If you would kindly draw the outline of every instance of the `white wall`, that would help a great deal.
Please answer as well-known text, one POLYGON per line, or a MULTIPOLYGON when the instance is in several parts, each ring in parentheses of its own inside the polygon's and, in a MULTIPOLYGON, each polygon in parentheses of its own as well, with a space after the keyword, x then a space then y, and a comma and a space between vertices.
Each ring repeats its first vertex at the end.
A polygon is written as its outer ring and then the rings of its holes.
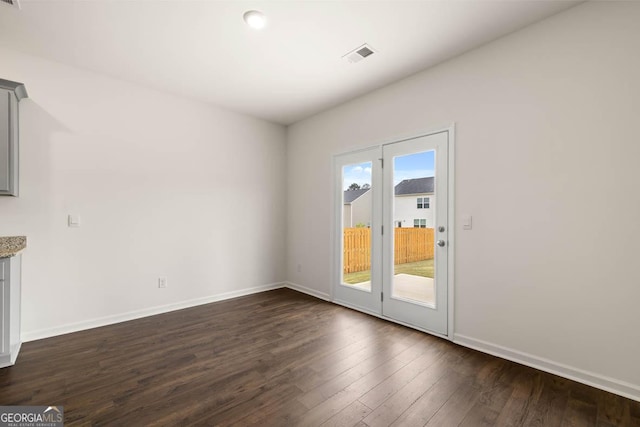
POLYGON ((462 231, 460 223, 456 226, 455 303, 455 334, 458 341, 640 398, 640 320, 638 305, 640 301, 640 199, 636 193, 640 175, 640 128, 637 123, 640 106, 640 3, 591 1, 414 76, 291 126, 288 131, 288 280, 324 295, 330 292, 331 155, 456 122, 456 214, 473 214, 473 231, 462 231))
POLYGON ((394 196, 394 226, 397 227, 398 221, 402 221, 402 228, 410 228, 414 227, 414 219, 426 219, 426 228, 433 228, 433 213, 435 210, 435 196, 432 194, 416 194, 410 195, 394 196), (417 201, 418 197, 422 198, 427 197, 429 198, 429 208, 417 208, 417 201))
POLYGON ((350 228, 353 226, 352 219, 352 204, 343 204, 343 227, 346 228, 350 228))
POLYGON ((23 337, 29 339, 110 322, 178 306, 244 293, 248 289, 284 281, 285 231, 285 131, 283 127, 74 68, 1 49, 0 77, 25 83, 30 97, 21 103, 21 193, 20 198, 0 197, 0 235, 27 235, 29 245, 23 256, 23 337), (81 228, 67 228, 68 213, 81 215, 81 228), (168 277, 168 289, 157 289, 157 277, 168 277))
POLYGON ((371 191, 367 191, 367 192, 360 196, 359 198, 352 202, 352 227, 355 227, 359 224, 364 224, 364 226, 371 226, 372 200, 371 191))

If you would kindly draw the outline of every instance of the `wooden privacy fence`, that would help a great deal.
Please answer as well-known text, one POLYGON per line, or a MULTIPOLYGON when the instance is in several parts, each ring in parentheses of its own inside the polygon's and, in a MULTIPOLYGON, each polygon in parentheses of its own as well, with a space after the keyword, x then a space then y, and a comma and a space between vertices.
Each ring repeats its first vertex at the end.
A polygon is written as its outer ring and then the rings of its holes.
MULTIPOLYGON (((394 264, 401 264, 426 260, 434 258, 434 228, 394 228, 394 264)), ((367 270, 371 268, 371 234, 369 228, 346 228, 344 231, 344 273, 349 273, 367 270)))
POLYGON ((394 264, 401 264, 420 261, 434 258, 434 228, 395 228, 394 251, 394 264))
POLYGON ((344 256, 343 260, 344 266, 344 273, 349 273, 366 270, 370 269, 371 255, 371 237, 370 228, 344 228, 344 256))

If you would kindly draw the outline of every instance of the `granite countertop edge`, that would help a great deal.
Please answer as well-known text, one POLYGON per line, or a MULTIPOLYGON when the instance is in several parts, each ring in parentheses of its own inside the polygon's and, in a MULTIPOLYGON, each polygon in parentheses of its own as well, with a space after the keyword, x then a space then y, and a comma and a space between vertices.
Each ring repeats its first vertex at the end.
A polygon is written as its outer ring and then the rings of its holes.
POLYGON ((12 257, 16 255, 26 248, 26 236, 9 236, 7 237, 0 237, 0 258, 7 258, 12 257))

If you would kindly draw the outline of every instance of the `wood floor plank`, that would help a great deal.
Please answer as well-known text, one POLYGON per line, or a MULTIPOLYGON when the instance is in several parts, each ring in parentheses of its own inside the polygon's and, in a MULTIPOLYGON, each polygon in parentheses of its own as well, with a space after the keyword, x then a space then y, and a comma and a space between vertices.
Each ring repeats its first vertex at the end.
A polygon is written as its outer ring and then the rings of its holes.
POLYGON ((440 427, 457 426, 463 421, 469 411, 475 404, 479 398, 480 394, 479 389, 470 381, 462 384, 436 413, 429 420, 425 425, 431 427, 440 427))
POLYGON ((597 408, 594 406, 580 400, 570 398, 567 405, 567 408, 564 415, 562 423, 563 426, 580 427, 588 427, 597 425, 597 408))
POLYGON ((418 358, 412 361, 387 378, 360 398, 358 399, 364 404, 373 409, 377 408, 391 396, 393 395, 439 359, 445 355, 441 345, 435 345, 418 358))
POLYGON ((323 427, 337 427, 352 426, 362 421, 372 410, 360 402, 356 400, 337 414, 330 418, 321 425, 323 427))
POLYGON ((426 424, 451 397, 460 387, 463 384, 464 380, 460 374, 454 372, 441 378, 390 425, 397 426, 422 426, 426 424))
POLYGON ((298 420, 298 425, 310 426, 319 425, 326 421, 363 396, 364 394, 373 389, 395 373, 398 365, 395 359, 387 362, 370 372, 340 391, 309 410, 303 417, 298 420))
POLYGON ((365 360, 355 366, 332 379, 322 384, 299 397, 298 400, 309 408, 313 408, 322 402, 348 386, 373 370, 391 360, 387 365, 390 372, 395 372, 410 362, 425 353, 428 347, 416 344, 407 349, 401 351, 392 349, 365 360))
POLYGON ((553 426, 640 426, 640 403, 491 356, 291 290, 281 289, 23 344, 16 366, 0 369, 0 405, 64 405, 66 426, 106 425, 201 425, 268 426, 359 425, 425 425, 461 426, 502 425, 553 426))
POLYGON ((495 422, 496 425, 513 426, 519 426, 523 425, 526 419, 532 411, 536 397, 540 395, 537 392, 541 386, 538 376, 532 376, 526 370, 522 370, 521 374, 517 377, 513 384, 512 392, 508 400, 500 412, 498 417, 495 422))
POLYGON ((389 426, 398 418, 424 394, 427 392, 442 378, 452 375, 452 371, 448 367, 447 361, 442 357, 406 384, 373 411, 364 421, 368 425, 372 427, 379 426, 389 426))
POLYGON ((543 376, 543 391, 540 396, 536 405, 525 420, 524 425, 530 427, 553 427, 562 425, 562 421, 568 400, 568 380, 563 379, 554 375, 543 376))
POLYGON ((632 401, 628 399, 625 399, 625 414, 628 413, 629 415, 630 424, 628 425, 635 426, 640 426, 640 402, 632 401))
POLYGON ((598 412, 597 425, 603 427, 613 425, 620 425, 627 424, 631 425, 631 416, 630 411, 626 411, 627 407, 625 399, 611 393, 603 393, 598 401, 598 412))
POLYGON ((480 425, 496 425, 496 421, 509 399, 513 392, 513 384, 520 370, 518 365, 499 359, 490 359, 483 368, 479 369, 474 379, 474 383, 480 390, 480 395, 478 400, 475 404, 469 411, 460 426, 465 426, 474 427, 480 425))
POLYGON ((236 422, 223 423, 239 427, 256 426, 264 427, 265 426, 293 426, 298 425, 295 420, 300 418, 309 410, 295 399, 289 399, 274 405, 270 405, 259 411, 255 411, 236 422))

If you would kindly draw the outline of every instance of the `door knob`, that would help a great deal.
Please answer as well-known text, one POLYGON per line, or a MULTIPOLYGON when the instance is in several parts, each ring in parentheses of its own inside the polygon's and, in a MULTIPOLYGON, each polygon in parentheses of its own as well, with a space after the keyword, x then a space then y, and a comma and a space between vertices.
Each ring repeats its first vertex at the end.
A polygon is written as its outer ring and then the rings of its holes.
POLYGON ((437 243, 438 246, 443 247, 444 247, 446 243, 445 242, 444 240, 438 240, 437 243))

